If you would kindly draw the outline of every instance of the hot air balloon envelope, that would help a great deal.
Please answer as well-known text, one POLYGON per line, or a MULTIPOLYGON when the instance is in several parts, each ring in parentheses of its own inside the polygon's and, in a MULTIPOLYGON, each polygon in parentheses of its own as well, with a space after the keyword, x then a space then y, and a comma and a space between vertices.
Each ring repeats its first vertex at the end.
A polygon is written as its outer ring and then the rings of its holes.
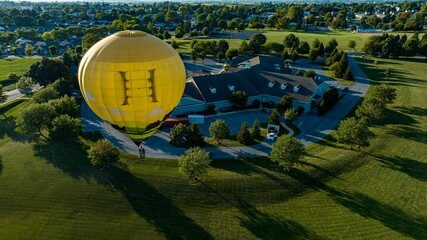
POLYGON ((186 78, 184 65, 178 53, 167 43, 153 36, 141 31, 122 31, 102 39, 90 48, 81 61, 78 74, 80 89, 85 100, 92 111, 102 119, 129 133, 136 134, 141 138, 145 138, 152 134, 170 114, 179 102, 184 90, 186 78))

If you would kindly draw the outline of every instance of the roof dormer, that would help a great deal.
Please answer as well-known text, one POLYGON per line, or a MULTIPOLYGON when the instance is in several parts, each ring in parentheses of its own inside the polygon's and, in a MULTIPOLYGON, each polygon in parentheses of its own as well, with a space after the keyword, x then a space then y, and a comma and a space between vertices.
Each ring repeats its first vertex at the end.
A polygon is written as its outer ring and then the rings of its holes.
POLYGON ((296 93, 300 90, 301 86, 302 85, 296 85, 294 88, 294 92, 296 93))
POLYGON ((275 85, 275 81, 270 82, 268 83, 268 87, 271 88, 275 85))
POLYGON ((280 86, 281 90, 285 90, 288 84, 281 84, 281 88, 280 86))
POLYGON ((234 91, 235 90, 235 86, 231 84, 227 84, 228 87, 230 91, 234 91))
POLYGON ((216 88, 215 88, 211 86, 209 86, 209 90, 210 88, 211 93, 215 94, 216 92, 216 88))

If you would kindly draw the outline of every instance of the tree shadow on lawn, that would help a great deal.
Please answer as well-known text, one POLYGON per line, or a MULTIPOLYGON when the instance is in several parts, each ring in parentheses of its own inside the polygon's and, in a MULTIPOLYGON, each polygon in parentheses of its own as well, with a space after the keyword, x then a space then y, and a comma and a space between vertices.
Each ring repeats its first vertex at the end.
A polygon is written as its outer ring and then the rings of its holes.
POLYGON ((408 158, 404 158, 397 156, 396 156, 371 155, 375 157, 376 157, 379 162, 383 163, 383 166, 395 170, 399 171, 408 175, 418 180, 426 182, 427 180, 427 163, 420 162, 416 160, 408 158))
POLYGON ((31 142, 37 139, 37 136, 33 135, 21 134, 15 131, 16 126, 15 122, 15 118, 12 116, 7 116, 6 118, 0 119, 0 138, 2 138, 6 136, 10 137, 13 141, 20 142, 31 142))
POLYGON ((212 235, 186 215, 177 207, 169 199, 147 183, 120 166, 115 166, 103 168, 97 168, 92 166, 87 157, 86 146, 80 143, 68 143, 70 144, 44 142, 40 141, 34 145, 35 155, 44 159, 48 162, 72 177, 78 179, 83 179, 87 181, 93 181, 106 187, 119 192, 125 197, 134 210, 141 217, 155 226, 156 230, 162 234, 168 239, 213 239, 212 235))
POLYGON ((374 123, 374 124, 381 125, 386 125, 390 124, 395 125, 405 125, 405 126, 417 124, 419 122, 418 121, 411 117, 403 113, 396 111, 392 109, 387 108, 385 109, 384 110, 384 117, 380 120, 374 123))
POLYGON ((296 179, 299 180, 308 186, 318 191, 323 191, 332 199, 343 206, 365 218, 373 219, 381 222, 385 226, 400 233, 415 239, 425 239, 427 236, 427 220, 422 217, 411 216, 399 209, 381 202, 365 194, 358 192, 352 192, 333 188, 297 169, 292 169, 290 175, 296 179))
POLYGON ((408 126, 403 125, 397 127, 390 130, 389 131, 390 133, 395 135, 401 138, 408 139, 419 143, 423 143, 426 144, 427 142, 427 132, 419 128, 408 126))
POLYGON ((415 115, 421 117, 426 117, 427 115, 427 108, 418 107, 410 106, 412 107, 402 106, 392 107, 395 109, 396 109, 404 114, 413 115, 415 115))
POLYGON ((286 220, 276 216, 265 213, 259 210, 255 207, 244 201, 240 200, 238 203, 238 207, 241 212, 244 216, 242 217, 239 216, 237 217, 240 221, 240 225, 246 228, 258 238, 261 239, 269 239, 273 240, 280 239, 323 239, 313 232, 310 231, 300 224, 292 220, 286 220))

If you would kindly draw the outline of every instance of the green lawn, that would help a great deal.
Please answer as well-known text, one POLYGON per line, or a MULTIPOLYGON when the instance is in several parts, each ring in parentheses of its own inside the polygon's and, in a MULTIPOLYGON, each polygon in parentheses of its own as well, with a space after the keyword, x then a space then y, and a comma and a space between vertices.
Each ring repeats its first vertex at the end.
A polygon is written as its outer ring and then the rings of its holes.
POLYGON ((425 62, 412 60, 380 60, 377 66, 373 67, 372 58, 358 59, 374 83, 384 82, 396 87, 399 95, 396 101, 386 112, 387 118, 372 128, 376 135, 369 149, 351 150, 336 143, 329 137, 307 148, 307 155, 302 163, 289 173, 285 173, 263 158, 247 160, 215 160, 203 184, 189 185, 177 170, 177 160, 124 158, 120 167, 101 169, 90 167, 84 152, 92 140, 81 140, 86 144, 68 145, 50 145, 13 132, 13 117, 27 105, 28 101, 22 100, 0 107, 0 224, 0 236, 5 239, 51 239, 55 238, 122 239, 283 239, 323 238, 338 239, 427 239, 427 157, 427 105, 427 71, 425 62), (392 78, 384 79, 382 72, 389 67, 393 68, 392 78))
MULTIPOLYGON (((292 33, 298 37, 300 41, 305 41, 311 44, 316 38, 323 42, 325 46, 330 39, 335 38, 339 44, 338 47, 341 50, 354 51, 348 47, 348 42, 352 40, 356 41, 356 47, 354 50, 361 51, 363 45, 366 39, 373 34, 369 33, 362 33, 354 34, 350 32, 342 31, 320 32, 287 31, 271 30, 256 30, 250 29, 245 31, 251 31, 259 33, 263 33, 267 38, 267 41, 278 42, 282 43, 286 35, 292 33)), ((180 52, 190 52, 190 44, 191 40, 175 39, 181 47, 177 50, 180 52)), ((236 48, 238 49, 242 40, 240 39, 225 39, 229 44, 231 48, 236 48)), ((204 37, 200 37, 196 40, 200 41, 207 40, 215 40, 217 41, 221 39, 208 39, 204 37)), ((398 33, 390 33, 395 35, 398 34, 402 35, 405 34, 410 38, 414 33, 398 33)), ((422 37, 423 33, 421 33, 420 38, 422 37)))
POLYGON ((3 85, 4 89, 6 90, 10 90, 15 89, 15 82, 11 82, 7 81, 7 78, 10 73, 16 73, 17 75, 21 75, 27 72, 28 69, 31 64, 41 59, 31 58, 11 58, 9 59, 0 59, 0 84, 3 85))

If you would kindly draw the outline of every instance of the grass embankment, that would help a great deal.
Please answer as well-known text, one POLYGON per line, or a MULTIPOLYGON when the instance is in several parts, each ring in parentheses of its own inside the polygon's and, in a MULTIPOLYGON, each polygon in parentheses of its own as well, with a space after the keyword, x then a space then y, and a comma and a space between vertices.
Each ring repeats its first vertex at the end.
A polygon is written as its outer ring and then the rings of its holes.
POLYGON ((4 90, 12 90, 16 88, 15 86, 16 82, 11 82, 7 80, 8 75, 11 73, 16 73, 17 75, 21 75, 25 73, 26 73, 29 68, 29 66, 40 59, 34 58, 10 58, 6 59, 0 59, 0 85, 2 85, 4 90))
POLYGON ((213 162, 207 178, 200 185, 190 185, 177 170, 177 160, 148 159, 138 160, 129 156, 122 160, 122 167, 113 167, 109 169, 97 169, 90 166, 85 155, 86 146, 57 146, 31 141, 29 137, 14 133, 11 118, 27 105, 26 101, 0 107, 0 113, 4 113, 8 119, 0 115, 0 226, 0 236, 5 239, 58 238, 123 239, 135 238, 154 239, 159 238, 216 239, 277 239, 318 238, 345 239, 401 239, 408 238, 427 239, 427 194, 426 190, 427 174, 427 113, 425 101, 427 97, 427 68, 422 60, 382 60, 374 68, 371 59, 357 59, 375 83, 384 82, 397 88, 398 96, 396 101, 386 112, 386 118, 372 129, 376 135, 370 148, 361 150, 350 150, 333 142, 328 138, 308 147, 303 163, 289 173, 285 173, 263 158, 242 161, 225 160, 213 162), (393 71, 391 79, 383 79, 382 71, 391 67, 393 71))

